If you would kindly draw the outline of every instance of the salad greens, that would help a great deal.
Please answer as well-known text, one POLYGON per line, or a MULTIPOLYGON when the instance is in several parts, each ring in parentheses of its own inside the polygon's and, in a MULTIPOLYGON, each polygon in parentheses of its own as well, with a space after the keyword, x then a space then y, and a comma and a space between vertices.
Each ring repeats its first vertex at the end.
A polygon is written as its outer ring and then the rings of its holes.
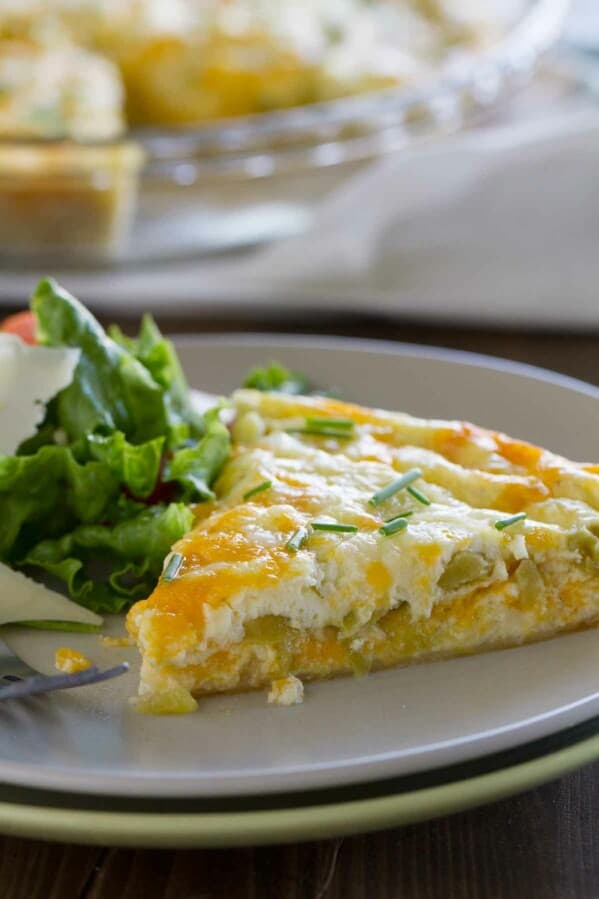
POLYGON ((64 582, 74 600, 98 612, 120 611, 136 599, 149 593, 159 577, 165 557, 174 542, 192 527, 194 515, 188 504, 212 498, 211 486, 230 453, 229 429, 221 422, 218 408, 202 415, 196 412, 173 345, 163 337, 151 317, 145 316, 137 339, 126 338, 116 327, 107 334, 89 311, 51 279, 41 281, 30 302, 36 318, 38 342, 47 346, 80 348, 80 358, 71 383, 48 404, 45 419, 34 437, 24 442, 13 457, 0 455, 0 559, 13 567, 32 567, 64 582))
POLYGON ((32 298, 31 307, 36 316, 38 341, 44 345, 58 347, 75 347, 81 349, 81 357, 72 383, 57 396, 54 424, 63 429, 69 439, 73 441, 95 432, 109 434, 119 430, 135 445, 167 433, 168 425, 164 388, 154 380, 149 370, 130 352, 107 336, 90 312, 49 278, 41 282, 32 298))
POLYGON ((321 389, 313 384, 311 380, 304 374, 287 368, 276 361, 273 361, 266 366, 252 368, 243 382, 244 387, 266 392, 276 392, 291 395, 304 395, 338 397, 340 393, 335 389, 321 389))
POLYGON ((153 379, 163 390, 163 396, 169 427, 175 429, 179 426, 190 427, 194 436, 202 435, 203 430, 202 417, 195 412, 191 402, 188 386, 175 350, 171 342, 164 339, 151 316, 144 315, 139 335, 136 339, 127 338, 116 325, 109 328, 109 336, 120 346, 135 357, 150 373, 153 379))
POLYGON ((289 370, 277 362, 271 362, 267 367, 255 367, 248 374, 244 382, 243 387, 264 391, 270 391, 284 393, 292 395, 307 394, 311 392, 310 381, 301 373, 289 370))
MULTIPOLYGON (((99 613, 122 611, 154 588, 172 545, 193 526, 194 514, 190 504, 214 498, 212 486, 230 453, 230 435, 220 416, 222 404, 202 415, 196 410, 174 346, 165 339, 151 317, 145 315, 137 338, 126 337, 115 325, 106 333, 90 312, 51 278, 40 283, 30 301, 40 345, 77 348, 81 353, 71 383, 46 404, 45 416, 35 435, 22 443, 14 455, 0 455, 0 560, 13 568, 25 568, 62 582, 75 601, 99 613)), ((244 386, 296 394, 310 392, 306 377, 274 363, 251 371, 244 386)))

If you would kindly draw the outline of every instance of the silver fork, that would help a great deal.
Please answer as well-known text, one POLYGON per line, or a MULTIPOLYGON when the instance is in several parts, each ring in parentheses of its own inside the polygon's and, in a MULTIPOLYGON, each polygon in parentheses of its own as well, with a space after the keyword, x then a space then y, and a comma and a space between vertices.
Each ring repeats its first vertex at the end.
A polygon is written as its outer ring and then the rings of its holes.
POLYGON ((21 677, 14 675, 4 675, 0 680, 6 682, 5 686, 0 686, 0 700, 15 699, 98 683, 120 676, 129 670, 129 665, 126 661, 109 669, 101 670, 96 666, 92 666, 82 671, 70 674, 46 675, 35 674, 30 677, 21 677))

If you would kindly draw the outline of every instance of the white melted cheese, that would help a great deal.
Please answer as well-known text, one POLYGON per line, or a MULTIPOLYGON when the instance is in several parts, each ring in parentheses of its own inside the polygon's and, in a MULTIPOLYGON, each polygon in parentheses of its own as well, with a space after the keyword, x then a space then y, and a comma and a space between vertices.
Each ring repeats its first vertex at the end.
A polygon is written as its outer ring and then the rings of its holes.
POLYGON ((52 398, 71 383, 81 352, 77 349, 30 346, 13 334, 0 334, 0 453, 12 456, 23 441, 34 435, 45 414, 45 406, 52 398))

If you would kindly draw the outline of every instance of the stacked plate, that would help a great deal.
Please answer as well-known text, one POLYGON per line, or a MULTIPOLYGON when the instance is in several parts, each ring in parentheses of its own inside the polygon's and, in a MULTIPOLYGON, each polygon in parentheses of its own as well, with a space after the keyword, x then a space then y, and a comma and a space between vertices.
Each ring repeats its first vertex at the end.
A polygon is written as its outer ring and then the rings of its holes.
MULTIPOLYGON (((304 705, 287 709, 268 706, 262 693, 202 699, 198 713, 187 716, 155 718, 138 714, 127 701, 136 689, 136 649, 100 645, 96 635, 23 632, 15 627, 4 634, 8 646, 29 666, 50 673, 55 649, 67 642, 106 666, 127 658, 132 672, 114 681, 48 697, 0 704, 0 832, 78 842, 149 846, 222 846, 319 838, 402 824, 499 798, 546 781, 599 757, 599 681, 597 675, 598 631, 587 631, 522 648, 373 674, 369 677, 307 685, 304 705)), ((328 339, 224 336, 180 340, 179 351, 192 386, 222 394, 237 386, 250 366, 275 359, 309 373, 314 382, 337 387, 347 397, 369 405, 403 409, 423 416, 469 419, 548 446, 572 458, 599 458, 599 389, 536 369, 466 354, 372 342, 328 339)), ((18 673, 19 663, 7 649, 0 661, 1 673, 18 673)), ((123 632, 122 620, 114 619, 107 625, 114 634, 123 632)))

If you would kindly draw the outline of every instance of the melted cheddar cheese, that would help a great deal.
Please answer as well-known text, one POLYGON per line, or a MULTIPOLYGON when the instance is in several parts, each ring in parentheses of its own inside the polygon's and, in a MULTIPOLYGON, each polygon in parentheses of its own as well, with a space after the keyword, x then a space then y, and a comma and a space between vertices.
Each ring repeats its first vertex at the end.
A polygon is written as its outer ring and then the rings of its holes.
POLYGON ((76 673, 88 669, 92 664, 87 657, 78 651, 67 647, 61 647, 55 651, 55 666, 58 671, 69 674, 76 673))
POLYGON ((577 464, 517 440, 466 423, 423 420, 408 415, 368 409, 325 398, 297 397, 243 390, 235 394, 234 450, 216 485, 216 501, 197 507, 196 527, 173 548, 184 558, 175 580, 160 582, 150 597, 131 608, 127 626, 143 654, 140 696, 146 700, 184 690, 184 694, 255 688, 290 678, 317 678, 522 643, 593 623, 599 614, 599 477, 594 466, 577 464), (342 436, 305 433, 306 420, 342 418, 350 423, 342 436), (376 505, 370 499, 403 474, 418 471, 415 493, 404 487, 376 505), (384 534, 385 522, 405 515, 402 532, 384 534), (313 523, 350 526, 349 532, 314 529, 313 523), (523 512, 527 517, 498 528, 496 524, 523 512), (305 536, 295 547, 289 541, 300 532, 305 536))

